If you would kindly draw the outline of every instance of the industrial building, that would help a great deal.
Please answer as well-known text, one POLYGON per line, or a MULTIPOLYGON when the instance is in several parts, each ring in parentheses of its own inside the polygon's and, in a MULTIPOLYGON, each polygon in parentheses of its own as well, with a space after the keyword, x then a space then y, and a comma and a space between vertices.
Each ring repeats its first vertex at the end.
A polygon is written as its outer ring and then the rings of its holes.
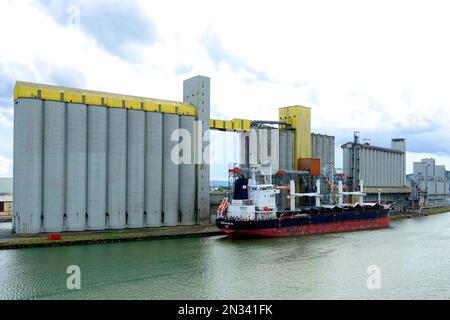
POLYGON ((12 196, 13 186, 13 179, 11 178, 0 178, 0 220, 3 218, 10 218, 12 215, 13 200, 12 196))
MULTIPOLYGON (((450 182, 450 171, 446 171, 446 175, 447 181, 449 181, 450 182)), ((450 183, 449 184, 449 196, 450 194, 450 183)), ((450 203, 450 198, 449 200, 449 205, 450 203)))
POLYGON ((448 206, 449 202, 449 182, 444 165, 436 165, 435 159, 430 158, 428 159, 422 159, 421 162, 415 162, 413 165, 413 173, 410 178, 411 192, 412 198, 417 207, 439 207, 448 206))
POLYGON ((12 216, 13 210, 13 203, 12 196, 10 195, 0 195, 0 218, 3 217, 8 217, 12 216))
MULTIPOLYGON (((311 109, 303 106, 292 106, 279 109, 279 121, 250 121, 251 131, 240 132, 240 152, 239 165, 244 166, 259 164, 270 164, 275 175, 274 182, 278 185, 288 185, 290 177, 284 174, 275 174, 279 172, 288 172, 297 170, 310 172, 309 177, 304 176, 297 186, 300 190, 307 191, 315 188, 314 179, 323 179, 324 189, 328 182, 322 176, 330 176, 334 175, 335 159, 335 137, 311 133, 311 109)), ((283 189, 277 197, 277 206, 279 210, 286 209, 288 205, 286 201, 287 195, 283 189)), ((299 198, 296 203, 307 205, 307 203, 301 203, 299 198)), ((311 199, 302 199, 306 201, 311 199)), ((331 199, 330 197, 324 199, 331 199)))
MULTIPOLYGON (((260 163, 263 164, 271 164, 273 170, 286 167, 286 154, 288 150, 286 147, 286 139, 285 135, 288 134, 287 130, 283 130, 266 125, 258 125, 260 126, 255 126, 249 131, 240 133, 239 138, 239 163, 242 165, 247 165, 260 163)), ((290 149, 290 153, 293 160, 293 142, 290 149)), ((290 130, 291 138, 292 140, 294 137, 294 132, 290 130)), ((292 160, 290 165, 292 168, 292 160)))
POLYGON ((335 168, 335 137, 327 135, 312 133, 311 136, 312 158, 320 160, 321 168, 321 173, 328 172, 334 172, 335 168))
MULTIPOLYGON (((280 108, 280 116, 274 127, 269 123, 242 119, 224 120, 210 119, 210 78, 198 76, 184 81, 183 102, 162 100, 24 82, 17 82, 14 91, 14 190, 15 197, 13 223, 16 234, 50 233, 72 231, 103 230, 188 225, 209 222, 210 214, 208 129, 241 133, 241 158, 243 163, 255 162, 270 163, 274 171, 298 169, 297 159, 311 158, 311 108, 296 106, 280 108), (174 161, 174 151, 185 138, 172 135, 178 129, 186 129, 191 139, 192 147, 190 157, 194 161, 186 163, 174 161)), ((178 152, 177 158, 187 156, 178 152)))
POLYGON ((14 94, 14 230, 19 234, 72 231, 118 229, 186 225, 209 222, 209 162, 203 163, 197 159, 209 159, 209 149, 204 141, 192 137, 202 137, 209 128, 210 96, 210 78, 198 76, 184 82, 184 102, 169 101, 21 82, 16 83, 14 94), (172 161, 172 151, 178 142, 172 138, 173 131, 180 128, 187 130, 193 139, 192 157, 196 158, 190 163, 179 163, 172 161), (196 120, 204 125, 194 125, 196 120))
MULTIPOLYGON (((390 149, 359 142, 359 138, 342 146, 344 154, 344 171, 338 173, 335 167, 335 137, 311 132, 311 108, 298 105, 280 108, 278 121, 258 121, 246 119, 219 120, 210 118, 210 78, 198 76, 184 81, 183 102, 162 100, 22 82, 17 82, 14 93, 14 198, 13 219, 14 231, 19 234, 136 228, 191 225, 210 222, 211 212, 208 130, 228 131, 238 133, 240 142, 239 165, 270 164, 275 182, 280 186, 287 186, 290 179, 296 178, 296 190, 303 192, 315 192, 316 180, 322 179, 321 190, 325 190, 324 203, 333 203, 338 181, 345 181, 351 191, 359 191, 359 181, 363 179, 368 201, 397 201, 410 195, 411 189, 405 185, 405 139, 393 139, 390 149), (187 137, 173 134, 179 129, 188 133, 192 147, 189 151, 177 149, 187 137), (192 161, 180 161, 186 157, 192 161)), ((287 192, 283 189, 277 199, 277 206, 282 209, 287 208, 287 192)), ((299 205, 314 205, 306 202, 299 205)))
MULTIPOLYGON (((359 138, 359 134, 355 132, 354 141, 342 145, 343 153, 343 169, 347 178, 347 185, 350 191, 354 191, 359 190, 359 180, 364 180, 364 190, 367 194, 366 201, 395 201, 399 203, 405 202, 409 198, 411 190, 406 184, 406 143, 405 139, 392 139, 390 148, 374 146, 368 142, 360 143, 359 138)), ((398 211, 402 208, 396 208, 398 211)))
POLYGON ((254 121, 246 120, 251 126, 251 130, 240 132, 240 156, 239 160, 241 165, 262 164, 271 164, 273 171, 284 170, 294 170, 299 168, 298 159, 308 160, 312 159, 320 161, 319 175, 329 171, 333 172, 335 167, 335 137, 321 134, 316 134, 311 132, 311 109, 303 106, 291 106, 293 107, 281 108, 279 121, 254 121))

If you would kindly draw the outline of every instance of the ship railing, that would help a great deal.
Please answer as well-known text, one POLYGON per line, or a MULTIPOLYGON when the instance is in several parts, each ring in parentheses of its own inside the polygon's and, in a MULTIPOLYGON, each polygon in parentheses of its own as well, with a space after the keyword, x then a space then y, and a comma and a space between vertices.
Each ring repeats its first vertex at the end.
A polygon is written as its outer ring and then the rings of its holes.
POLYGON ((242 200, 238 200, 234 199, 232 200, 232 204, 237 205, 253 205, 255 201, 247 199, 242 200))

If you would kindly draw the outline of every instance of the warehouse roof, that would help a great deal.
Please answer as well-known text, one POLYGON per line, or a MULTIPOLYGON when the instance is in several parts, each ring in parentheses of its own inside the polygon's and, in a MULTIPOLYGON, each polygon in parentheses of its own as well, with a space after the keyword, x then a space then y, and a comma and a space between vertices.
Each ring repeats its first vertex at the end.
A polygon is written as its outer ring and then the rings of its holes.
POLYGON ((411 188, 408 186, 405 186, 401 187, 379 187, 381 188, 375 187, 366 187, 364 188, 364 192, 370 194, 378 193, 379 192, 383 194, 388 194, 407 193, 411 193, 411 188))
MULTIPOLYGON (((379 147, 367 144, 357 144, 357 146, 359 146, 362 148, 380 151, 392 153, 404 154, 405 153, 401 151, 396 149, 385 148, 383 147, 379 147)), ((354 144, 353 142, 349 142, 344 144, 340 147, 343 149, 347 148, 351 148, 354 144)))
POLYGON ((317 136, 331 138, 335 139, 335 137, 330 135, 318 133, 311 133, 312 136, 317 136))
POLYGON ((0 195, 0 202, 13 202, 13 198, 12 195, 0 195))
POLYGON ((167 113, 196 116, 196 109, 193 105, 181 102, 148 98, 126 95, 80 89, 42 84, 18 81, 15 86, 14 93, 14 101, 23 98, 35 98, 44 100, 59 101, 70 103, 75 103, 93 105, 97 105, 116 108, 122 108, 167 113))

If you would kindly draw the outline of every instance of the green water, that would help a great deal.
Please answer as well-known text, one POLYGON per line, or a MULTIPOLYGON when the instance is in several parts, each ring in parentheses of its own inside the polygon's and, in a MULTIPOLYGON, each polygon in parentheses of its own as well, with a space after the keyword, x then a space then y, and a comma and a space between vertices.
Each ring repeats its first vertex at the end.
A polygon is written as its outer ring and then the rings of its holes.
POLYGON ((391 229, 304 237, 257 240, 228 240, 222 237, 166 240, 81 246, 0 251, 0 299, 308 299, 450 299, 450 213, 392 222, 391 229), (70 265, 78 265, 81 269, 81 290, 69 291, 66 286, 66 268, 70 265), (372 265, 379 266, 381 273, 381 290, 371 290, 367 288, 367 268, 372 265))

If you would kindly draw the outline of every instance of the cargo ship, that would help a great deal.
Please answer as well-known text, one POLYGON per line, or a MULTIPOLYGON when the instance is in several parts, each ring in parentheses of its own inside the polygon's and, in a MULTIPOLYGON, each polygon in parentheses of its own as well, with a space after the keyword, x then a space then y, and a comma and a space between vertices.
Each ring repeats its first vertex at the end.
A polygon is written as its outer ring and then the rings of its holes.
MULTIPOLYGON (((216 226, 230 238, 237 237, 255 237, 259 238, 287 236, 301 236, 315 234, 333 233, 386 228, 390 227, 390 212, 392 205, 383 205, 379 203, 364 203, 363 183, 360 181, 360 192, 343 192, 341 182, 339 186, 339 203, 335 205, 321 205, 320 181, 317 180, 315 193, 295 193, 295 179, 290 180, 290 186, 275 186, 271 181, 272 174, 270 168, 266 170, 260 166, 254 166, 251 170, 251 178, 247 178, 241 168, 230 169, 230 173, 237 177, 233 181, 233 193, 231 201, 228 197, 223 199, 217 213, 216 226), (277 210, 276 197, 282 191, 286 192, 291 208, 283 210, 277 210), (316 201, 314 206, 295 208, 295 199, 301 197, 314 197, 316 201), (343 196, 357 196, 360 200, 355 204, 343 204, 343 196)), ((289 172, 293 175, 298 172, 289 172)))

